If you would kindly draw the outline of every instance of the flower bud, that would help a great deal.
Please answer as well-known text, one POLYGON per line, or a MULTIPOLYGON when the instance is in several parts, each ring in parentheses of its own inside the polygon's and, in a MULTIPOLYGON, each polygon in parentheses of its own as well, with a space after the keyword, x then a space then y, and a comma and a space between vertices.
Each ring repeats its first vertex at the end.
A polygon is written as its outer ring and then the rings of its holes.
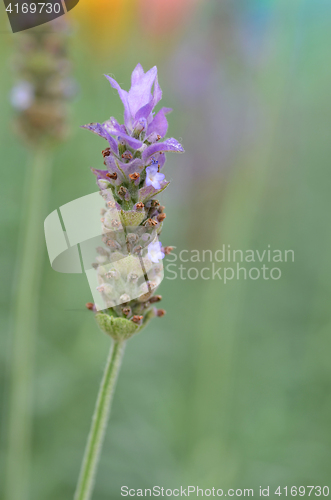
POLYGON ((131 244, 135 243, 139 238, 137 234, 133 233, 128 233, 126 238, 128 243, 131 244))
POLYGON ((145 204, 146 208, 155 208, 159 206, 160 205, 159 201, 155 199, 150 199, 152 200, 148 200, 145 204))
POLYGON ((134 254, 138 254, 139 255, 141 253, 142 247, 141 245, 138 245, 133 248, 133 252, 134 254))
POLYGON ((133 322, 139 325, 141 325, 143 318, 143 316, 141 315, 136 315, 130 320, 133 322))
POLYGON ((98 185, 101 190, 107 189, 109 186, 109 182, 103 179, 98 179, 97 182, 98 185))
POLYGON ((119 154, 121 155, 125 152, 126 148, 126 144, 124 140, 119 140, 118 144, 119 154))
POLYGON ((121 155, 122 159, 127 160, 132 160, 133 158, 133 156, 131 152, 127 150, 121 155))
POLYGON ((162 297, 161 295, 154 295, 156 296, 152 296, 149 301, 151 303, 155 303, 161 301, 162 297))
POLYGON ((143 132, 147 127, 147 122, 145 118, 142 118, 138 120, 138 121, 135 125, 133 132, 133 136, 136 138, 138 138, 142 131, 143 132))
POLYGON ((161 213, 156 217, 158 221, 158 222, 162 222, 166 217, 166 214, 165 213, 161 213))
POLYGON ((155 219, 150 218, 146 220, 143 225, 148 227, 152 227, 156 225, 157 225, 157 221, 153 220, 155 219))
POLYGON ((107 149, 102 150, 102 154, 105 159, 106 156, 110 156, 111 152, 109 147, 105 148, 107 149))
POLYGON ((117 173, 115 172, 111 173, 107 173, 106 176, 111 179, 113 180, 117 180, 117 173))
POLYGON ((107 250, 100 246, 99 245, 96 249, 96 250, 99 254, 104 256, 107 255, 108 255, 108 254, 107 250))
POLYGON ((174 247, 171 246, 167 246, 162 249, 162 250, 165 255, 167 255, 171 253, 172 250, 173 252, 174 247))
POLYGON ((127 281, 133 283, 137 283, 139 276, 135 273, 133 272, 128 274, 127 281))
POLYGON ((105 275, 105 276, 107 279, 111 279, 118 280, 120 278, 120 274, 116 269, 112 269, 114 270, 108 271, 105 275))
POLYGON ((161 136, 155 132, 151 133, 146 139, 146 141, 152 144, 160 140, 161 138, 161 136))
POLYGON ((142 233, 141 240, 146 243, 147 242, 152 239, 154 239, 154 236, 151 235, 147 233, 144 233, 143 235, 142 233))
POLYGON ((126 187, 122 186, 121 186, 118 191, 118 196, 123 199, 127 199, 127 197, 128 195, 130 200, 130 195, 126 187))
POLYGON ((122 294, 119 299, 120 299, 121 303, 126 303, 130 301, 130 297, 129 295, 125 293, 126 294, 122 294))
POLYGON ((101 293, 103 293, 110 296, 114 291, 114 288, 110 285, 106 283, 102 283, 104 284, 98 286, 96 289, 101 293))

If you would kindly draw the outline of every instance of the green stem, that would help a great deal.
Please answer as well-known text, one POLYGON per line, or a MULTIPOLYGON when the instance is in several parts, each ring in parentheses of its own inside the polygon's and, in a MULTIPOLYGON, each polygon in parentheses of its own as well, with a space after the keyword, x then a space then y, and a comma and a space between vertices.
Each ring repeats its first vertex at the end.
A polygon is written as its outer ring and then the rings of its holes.
POLYGON ((35 341, 38 313, 38 301, 44 250, 43 220, 45 216, 45 208, 49 190, 50 164, 49 159, 50 155, 48 147, 40 147, 35 150, 32 159, 32 163, 27 170, 23 203, 23 210, 18 238, 19 249, 17 264, 15 294, 13 300, 13 313, 11 325, 11 347, 9 382, 10 383, 8 407, 8 448, 7 452, 5 496, 6 500, 26 500, 29 495, 29 477, 30 451, 31 447, 33 383, 35 341))
POLYGON ((76 490, 74 500, 90 500, 92 493, 96 471, 103 443, 113 395, 117 377, 121 363, 123 352, 124 352, 125 342, 121 341, 113 341, 110 351, 101 383, 86 447, 76 490))

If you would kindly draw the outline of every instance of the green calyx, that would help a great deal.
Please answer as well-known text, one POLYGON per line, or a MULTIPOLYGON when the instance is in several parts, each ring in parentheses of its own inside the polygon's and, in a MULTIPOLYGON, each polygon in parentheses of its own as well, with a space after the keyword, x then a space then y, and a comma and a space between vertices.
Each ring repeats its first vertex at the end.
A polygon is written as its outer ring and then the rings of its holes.
POLYGON ((97 313, 95 316, 98 325, 103 332, 111 336, 115 340, 120 341, 128 339, 141 328, 136 324, 133 321, 118 317, 116 318, 107 314, 103 313, 97 313))
POLYGON ((144 219, 146 218, 145 211, 141 211, 129 210, 127 211, 121 210, 120 217, 122 222, 124 226, 139 226, 144 219))
POLYGON ((95 317, 98 325, 101 330, 105 333, 110 336, 117 341, 123 341, 128 339, 143 329, 147 325, 151 318, 155 316, 153 309, 150 309, 144 316, 142 324, 140 326, 132 321, 122 317, 115 317, 111 315, 101 312, 96 313, 95 317))

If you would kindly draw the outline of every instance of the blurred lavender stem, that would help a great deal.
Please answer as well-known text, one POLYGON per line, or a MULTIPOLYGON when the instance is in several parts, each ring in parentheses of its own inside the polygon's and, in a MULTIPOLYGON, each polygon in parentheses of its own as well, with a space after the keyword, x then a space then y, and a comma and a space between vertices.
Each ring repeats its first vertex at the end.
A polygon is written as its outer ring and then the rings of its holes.
POLYGON ((113 340, 107 361, 100 387, 90 430, 85 451, 75 495, 73 500, 89 500, 92 494, 97 467, 103 443, 113 395, 118 374, 120 367, 125 346, 125 341, 117 341, 113 340))
POLYGON ((11 334, 12 348, 10 355, 10 387, 8 407, 8 436, 7 469, 5 492, 5 500, 26 500, 29 496, 29 470, 31 458, 32 412, 35 337, 37 328, 42 262, 44 251, 43 223, 50 184, 51 163, 54 147, 67 136, 67 102, 72 90, 72 82, 69 77, 70 65, 67 55, 67 45, 69 32, 67 22, 61 18, 47 23, 47 30, 44 25, 25 31, 17 39, 17 45, 13 60, 17 80, 11 92, 11 102, 16 111, 15 128, 20 140, 27 145, 32 157, 32 163, 27 169, 19 241, 15 295, 13 302, 13 314, 11 334))
POLYGON ((19 248, 17 276, 17 287, 13 307, 14 317, 12 327, 12 355, 10 367, 10 389, 8 417, 8 442, 6 483, 5 496, 6 500, 23 500, 28 497, 29 469, 32 425, 33 374, 35 337, 38 311, 38 300, 42 266, 43 250, 43 221, 48 191, 50 172, 50 156, 47 147, 40 146, 33 152, 31 164, 27 171, 26 188, 20 227, 19 248))

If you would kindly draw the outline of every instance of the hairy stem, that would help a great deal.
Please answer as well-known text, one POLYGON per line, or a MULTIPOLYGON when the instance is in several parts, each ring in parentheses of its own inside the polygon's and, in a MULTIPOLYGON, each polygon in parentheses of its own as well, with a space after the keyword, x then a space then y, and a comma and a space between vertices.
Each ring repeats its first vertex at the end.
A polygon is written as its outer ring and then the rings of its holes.
POLYGON ((121 363, 125 345, 125 341, 113 341, 110 351, 101 383, 86 447, 76 490, 74 500, 90 500, 92 493, 97 467, 105 434, 106 426, 108 419, 113 395, 117 377, 121 363))
POLYGON ((19 250, 17 259, 16 284, 14 291, 10 338, 11 343, 8 410, 7 418, 8 426, 7 435, 8 443, 6 471, 5 500, 26 500, 29 496, 29 472, 32 425, 32 416, 33 382, 35 341, 38 313, 38 301, 44 250, 43 221, 45 214, 45 208, 49 189, 50 165, 49 159, 50 155, 47 147, 40 147, 35 150, 32 158, 32 162, 28 169, 23 202, 23 210, 18 237, 19 250))

